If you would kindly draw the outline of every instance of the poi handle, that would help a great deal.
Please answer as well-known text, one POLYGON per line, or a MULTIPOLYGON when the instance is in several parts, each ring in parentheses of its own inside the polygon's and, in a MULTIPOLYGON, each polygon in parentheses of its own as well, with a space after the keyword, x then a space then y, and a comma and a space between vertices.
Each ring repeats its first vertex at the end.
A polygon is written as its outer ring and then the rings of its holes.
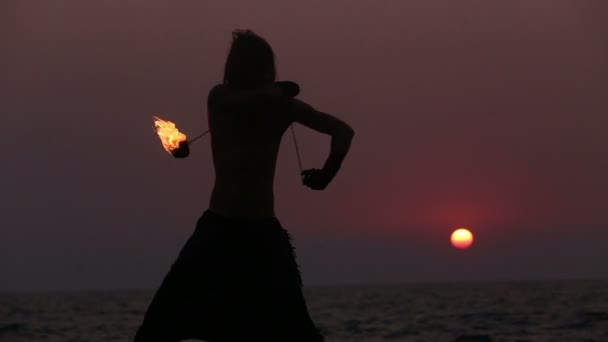
POLYGON ((191 143, 199 139, 209 133, 209 130, 207 130, 207 131, 188 141, 188 143, 191 143))
POLYGON ((303 170, 302 167, 301 159, 299 151, 299 149, 296 137, 295 130, 292 123, 292 125, 290 125, 292 135, 294 143, 297 159, 300 172, 300 176, 301 175, 303 170))

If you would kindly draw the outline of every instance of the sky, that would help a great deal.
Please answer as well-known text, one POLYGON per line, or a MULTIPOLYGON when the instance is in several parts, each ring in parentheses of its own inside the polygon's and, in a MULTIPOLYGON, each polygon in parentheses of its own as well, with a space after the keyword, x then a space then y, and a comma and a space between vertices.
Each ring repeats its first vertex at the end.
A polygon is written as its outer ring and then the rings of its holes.
MULTIPOLYGON (((195 142, 188 159, 176 160, 163 150, 151 127, 153 114, 173 121, 190 137, 206 130, 206 96, 211 87, 220 82, 233 28, 250 28, 268 40, 276 54, 279 79, 299 82, 302 91, 299 97, 317 109, 342 118, 357 131, 343 168, 326 191, 316 192, 301 185, 292 138, 287 134, 281 146, 275 183, 276 212, 284 227, 292 234, 305 286, 334 284, 608 278, 608 48, 608 3, 601 1, 446 1, 163 1, 157 0, 89 1, 72 0, 38 1, 3 0, 0 6, 0 104, 3 156, 0 172, 0 290, 156 289, 207 205, 214 177, 208 138, 195 142), (476 235, 474 247, 463 251, 450 247, 449 234, 458 227, 468 227, 476 235)), ((329 151, 329 137, 295 125, 304 168, 321 167, 329 151)))

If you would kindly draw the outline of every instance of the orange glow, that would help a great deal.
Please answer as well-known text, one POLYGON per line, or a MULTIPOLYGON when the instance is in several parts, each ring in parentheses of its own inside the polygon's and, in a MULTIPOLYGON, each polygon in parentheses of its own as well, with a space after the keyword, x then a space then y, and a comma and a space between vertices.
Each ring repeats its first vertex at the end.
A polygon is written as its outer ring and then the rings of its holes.
POLYGON ((171 154, 173 151, 179 147, 179 144, 187 139, 186 135, 178 130, 173 122, 167 121, 154 116, 155 121, 154 122, 155 128, 158 135, 165 150, 171 154))
POLYGON ((467 249, 472 245, 474 240, 473 235, 468 229, 464 228, 459 228, 452 233, 451 238, 451 242, 453 246, 459 249, 467 249))

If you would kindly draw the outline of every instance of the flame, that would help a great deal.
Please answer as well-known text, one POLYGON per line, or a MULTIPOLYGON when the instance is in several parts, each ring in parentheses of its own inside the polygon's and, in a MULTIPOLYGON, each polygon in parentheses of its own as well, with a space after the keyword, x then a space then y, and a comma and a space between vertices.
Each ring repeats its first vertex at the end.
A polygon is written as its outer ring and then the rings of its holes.
POLYGON ((179 144, 187 139, 186 135, 178 130, 174 123, 170 121, 163 120, 158 117, 154 116, 155 121, 154 122, 155 128, 158 135, 164 148, 168 153, 172 153, 176 149, 179 147, 179 144))

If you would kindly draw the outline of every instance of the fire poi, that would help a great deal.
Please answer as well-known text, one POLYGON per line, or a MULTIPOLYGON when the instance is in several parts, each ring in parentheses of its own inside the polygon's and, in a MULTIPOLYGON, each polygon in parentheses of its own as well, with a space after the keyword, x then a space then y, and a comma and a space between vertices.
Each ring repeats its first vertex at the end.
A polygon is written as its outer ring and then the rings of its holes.
POLYGON ((197 140, 208 133, 210 131, 206 131, 188 142, 187 137, 184 133, 179 131, 174 123, 170 121, 164 120, 154 115, 154 123, 156 132, 160 139, 164 149, 169 153, 176 158, 186 158, 189 154, 189 144, 197 140))
MULTIPOLYGON (((188 142, 187 137, 184 133, 179 131, 174 123, 170 121, 164 120, 154 115, 154 123, 156 132, 160 139, 164 149, 170 154, 176 158, 186 158, 189 154, 190 151, 189 144, 195 141, 209 133, 209 129, 188 142)), ((302 173, 302 164, 299 150, 294 128, 291 124, 291 130, 300 173, 302 173)))

